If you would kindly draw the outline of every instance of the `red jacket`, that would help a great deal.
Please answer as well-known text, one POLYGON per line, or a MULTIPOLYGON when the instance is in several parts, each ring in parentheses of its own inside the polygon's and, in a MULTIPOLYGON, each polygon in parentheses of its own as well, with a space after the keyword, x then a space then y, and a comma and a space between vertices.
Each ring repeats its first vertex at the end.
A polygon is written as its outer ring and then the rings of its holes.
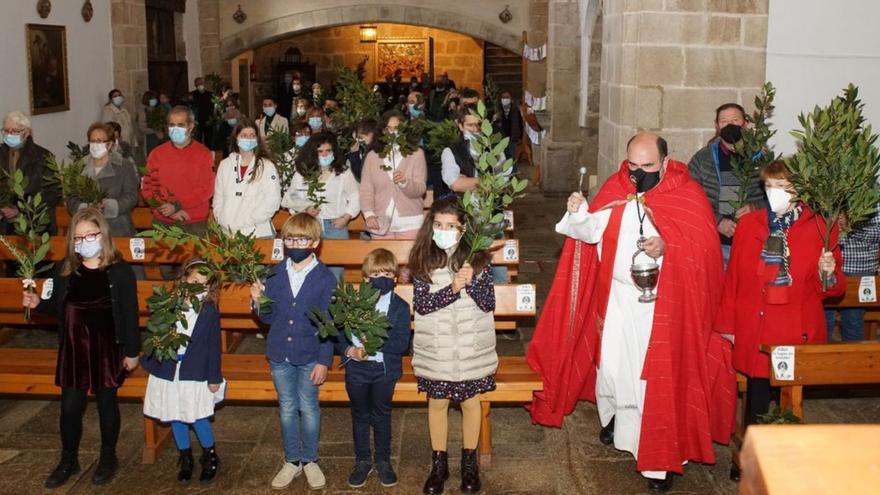
MULTIPOLYGON (((750 377, 769 378, 769 355, 759 351, 762 344, 826 343, 826 325, 823 307, 823 299, 842 295, 845 291, 845 279, 841 270, 842 260, 839 248, 834 250, 836 283, 823 292, 818 267, 823 244, 820 232, 825 232, 825 222, 805 206, 800 218, 789 228, 788 237, 792 283, 783 293, 788 302, 768 300, 768 282, 774 279, 779 267, 767 267, 761 259, 761 252, 768 235, 768 218, 766 208, 744 215, 738 223, 724 285, 721 307, 716 319, 716 331, 734 335, 733 362, 736 369, 750 377)), ((832 230, 830 246, 837 245, 838 231, 836 227, 832 230)))
MULTIPOLYGON (((147 161, 147 174, 143 179, 142 194, 145 198, 153 198, 161 202, 170 201, 179 203, 182 209, 190 215, 190 219, 187 223, 206 221, 209 214, 210 202, 214 189, 214 178, 212 154, 203 144, 193 140, 190 144, 180 150, 169 141, 155 148, 150 154, 147 161)), ((153 210, 153 215, 157 220, 167 223, 175 223, 173 219, 161 215, 157 210, 153 210)))

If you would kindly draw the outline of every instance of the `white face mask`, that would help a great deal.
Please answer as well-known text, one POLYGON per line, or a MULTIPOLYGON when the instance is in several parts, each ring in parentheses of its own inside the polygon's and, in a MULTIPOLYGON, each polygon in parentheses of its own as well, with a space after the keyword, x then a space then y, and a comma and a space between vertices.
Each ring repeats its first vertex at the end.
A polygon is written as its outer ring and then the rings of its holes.
POLYGON ((767 188, 766 193, 770 209, 779 216, 787 210, 791 204, 792 194, 780 188, 767 188))
POLYGON ((435 244, 440 248, 444 250, 450 249, 457 245, 459 241, 459 234, 458 230, 441 230, 434 227, 432 238, 435 244))
POLYGON ((100 159, 104 157, 108 152, 106 144, 102 143, 90 143, 89 148, 90 156, 95 159, 100 159))
POLYGON ((89 241, 83 240, 80 244, 75 244, 74 248, 75 252, 85 259, 93 258, 101 253, 102 248, 100 239, 96 239, 93 241, 89 241))

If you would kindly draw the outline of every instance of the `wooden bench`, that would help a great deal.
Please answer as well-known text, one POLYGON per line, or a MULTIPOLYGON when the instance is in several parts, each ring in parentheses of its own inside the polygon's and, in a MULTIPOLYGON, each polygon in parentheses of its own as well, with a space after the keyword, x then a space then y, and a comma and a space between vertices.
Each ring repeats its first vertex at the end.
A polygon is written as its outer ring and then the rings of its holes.
MULTIPOLYGON (((0 395, 55 397, 61 393, 54 383, 56 351, 39 349, 16 349, 0 348, 0 395)), ((541 378, 530 369, 523 357, 501 357, 495 378, 498 388, 481 396, 482 415, 479 447, 482 465, 487 466, 491 463, 492 444, 491 409, 492 404, 520 404, 532 400, 532 392, 542 387, 541 378)), ((233 403, 268 403, 278 400, 264 355, 223 355, 223 374, 228 382, 226 400, 233 403)), ((144 417, 144 440, 143 463, 152 464, 170 439, 170 428, 144 417)), ((319 398, 324 404, 343 404, 349 402, 344 383, 344 371, 338 368, 339 357, 336 357, 326 380, 320 389, 319 398)), ((411 365, 411 359, 407 357, 404 361, 404 372, 395 389, 393 403, 423 403, 426 395, 418 393, 411 365)), ((139 367, 126 380, 118 392, 121 398, 142 400, 146 390, 147 374, 139 367)), ((218 416, 222 422, 222 410, 218 416)))
POLYGON ((847 277, 847 284, 845 296, 838 298, 825 301, 825 309, 835 309, 858 308, 866 310, 865 317, 864 338, 871 341, 876 340, 877 334, 878 322, 880 322, 880 302, 859 302, 860 283, 863 278, 870 278, 874 280, 874 287, 879 289, 877 277, 852 277, 847 277))
MULTIPOLYGON (((362 278, 360 268, 366 255, 374 249, 383 248, 392 252, 402 266, 406 265, 414 240, 373 240, 367 241, 350 239, 348 240, 322 240, 319 249, 319 257, 326 265, 346 267, 345 280, 351 282, 359 282, 362 278)), ((145 240, 145 251, 143 260, 135 260, 130 249, 131 238, 114 238, 114 243, 126 261, 137 264, 154 265, 165 263, 176 264, 183 262, 192 255, 192 246, 188 244, 181 245, 172 251, 163 243, 156 243, 149 239, 145 240)), ((507 266, 511 282, 518 276, 519 255, 519 242, 515 239, 501 240, 493 242, 492 264, 498 266, 507 266), (513 256, 505 253, 512 250, 513 256)), ((56 236, 51 239, 51 248, 46 260, 54 261, 63 260, 66 237, 56 236)), ((255 245, 256 249, 263 253, 267 264, 276 264, 278 260, 272 260, 274 240, 256 240, 255 245)), ((0 246, 0 260, 13 260, 12 254, 4 247, 0 246)), ((148 279, 160 279, 157 273, 148 273, 148 279)), ((14 241, 14 236, 8 237, 14 241)))
MULTIPOLYGON (((253 332, 268 329, 252 314, 249 287, 239 285, 225 288, 220 291, 218 305, 221 310, 222 348, 224 352, 234 352, 243 339, 243 332, 253 332)), ((534 318, 536 313, 534 303, 530 310, 518 310, 517 305, 517 293, 519 285, 507 284, 495 285, 496 302, 495 315, 497 330, 515 330, 522 320, 534 318)), ((19 326, 28 324, 24 319, 21 303, 22 286, 19 279, 0 278, 0 324, 19 326)), ((153 294, 153 286, 158 284, 171 285, 167 282, 138 281, 138 289, 140 320, 141 326, 145 327, 148 314, 146 300, 153 294)), ((412 306, 413 286, 412 285, 397 285, 395 292, 412 306)), ((46 325, 54 324, 54 319, 33 313, 32 317, 35 324, 46 325)), ((42 290, 44 280, 37 280, 38 292, 42 290)), ((528 283, 533 294, 534 286, 528 283)), ((13 335, 7 335, 7 341, 13 335)))

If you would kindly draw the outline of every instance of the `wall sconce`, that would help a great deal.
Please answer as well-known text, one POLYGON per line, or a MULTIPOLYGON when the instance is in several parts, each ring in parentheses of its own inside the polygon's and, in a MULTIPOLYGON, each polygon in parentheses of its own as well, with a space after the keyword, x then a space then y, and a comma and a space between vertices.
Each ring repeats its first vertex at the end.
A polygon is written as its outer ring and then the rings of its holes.
POLYGON ((233 20, 238 23, 241 24, 247 19, 247 14, 241 9, 241 5, 239 4, 236 11, 233 14, 233 20))
POLYGON ((375 43, 377 40, 377 25, 360 25, 360 39, 361 43, 375 43))
POLYGON ((509 9, 509 5, 507 5, 503 11, 499 14, 499 18, 502 23, 509 23, 512 19, 513 18, 512 14, 509 9))

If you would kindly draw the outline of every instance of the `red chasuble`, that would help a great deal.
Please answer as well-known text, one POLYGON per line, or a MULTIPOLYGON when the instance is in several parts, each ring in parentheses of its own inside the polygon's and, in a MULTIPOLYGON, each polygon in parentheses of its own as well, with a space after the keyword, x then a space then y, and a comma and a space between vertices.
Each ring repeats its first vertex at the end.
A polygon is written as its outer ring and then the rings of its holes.
MULTIPOLYGON (((701 187, 689 177, 686 164, 670 160, 659 184, 643 196, 646 209, 666 245, 659 281, 651 337, 641 376, 647 382, 637 461, 637 470, 682 472, 682 463, 687 460, 715 463, 712 441, 726 444, 735 428, 736 386, 729 343, 711 329, 720 300, 722 284, 722 261, 714 214, 701 187)), ((636 195, 624 161, 618 173, 608 179, 590 204, 590 212, 612 208, 611 218, 603 236, 600 264, 596 245, 566 238, 554 279, 528 350, 527 362, 543 378, 543 390, 537 392, 528 407, 534 423, 558 427, 581 399, 595 402, 595 388, 603 322, 607 305, 620 225, 626 201, 636 195)))

